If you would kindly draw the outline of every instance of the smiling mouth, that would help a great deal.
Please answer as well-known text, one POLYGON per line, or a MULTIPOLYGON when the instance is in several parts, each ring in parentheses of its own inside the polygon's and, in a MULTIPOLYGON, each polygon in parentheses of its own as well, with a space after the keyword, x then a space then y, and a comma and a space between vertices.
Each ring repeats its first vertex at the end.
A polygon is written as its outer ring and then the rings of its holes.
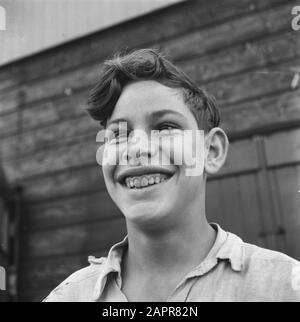
POLYGON ((154 174, 150 174, 138 176, 126 177, 123 181, 122 185, 126 188, 132 190, 139 190, 148 189, 152 187, 160 185, 165 182, 169 180, 174 175, 168 175, 164 173, 152 173, 154 174))

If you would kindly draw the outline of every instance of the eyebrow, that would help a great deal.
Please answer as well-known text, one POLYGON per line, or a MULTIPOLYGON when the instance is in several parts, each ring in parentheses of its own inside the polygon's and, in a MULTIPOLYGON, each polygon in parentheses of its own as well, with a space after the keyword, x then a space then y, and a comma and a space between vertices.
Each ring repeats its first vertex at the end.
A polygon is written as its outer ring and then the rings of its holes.
MULTIPOLYGON (((151 114, 150 117, 153 121, 156 121, 162 117, 166 115, 170 114, 178 116, 183 119, 185 119, 183 115, 183 114, 180 113, 176 111, 168 109, 161 109, 163 110, 156 111, 151 114)), ((108 126, 114 123, 124 122, 128 122, 129 121, 124 118, 116 118, 118 119, 111 120, 107 122, 107 126, 108 126)))
POLYGON ((178 116, 181 118, 185 119, 184 115, 176 111, 168 109, 164 109, 157 111, 151 114, 151 118, 155 121, 160 118, 166 115, 170 114, 178 116))
POLYGON ((117 124, 121 122, 128 122, 126 119, 122 118, 116 118, 118 119, 108 121, 106 126, 108 127, 110 125, 116 123, 117 124))

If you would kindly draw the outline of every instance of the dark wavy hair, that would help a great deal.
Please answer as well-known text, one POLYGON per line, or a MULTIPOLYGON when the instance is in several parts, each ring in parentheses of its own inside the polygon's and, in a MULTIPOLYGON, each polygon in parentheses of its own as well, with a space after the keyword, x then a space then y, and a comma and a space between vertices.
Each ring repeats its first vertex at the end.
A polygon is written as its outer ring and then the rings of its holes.
POLYGON ((127 54, 118 53, 111 59, 105 61, 99 78, 95 86, 90 92, 87 110, 92 118, 100 122, 101 125, 105 127, 124 88, 129 82, 136 81, 153 80, 171 88, 181 89, 185 102, 195 117, 198 124, 199 129, 209 130, 219 125, 220 117, 217 105, 215 99, 202 89, 182 71, 178 68, 159 51, 152 49, 140 49, 127 54))

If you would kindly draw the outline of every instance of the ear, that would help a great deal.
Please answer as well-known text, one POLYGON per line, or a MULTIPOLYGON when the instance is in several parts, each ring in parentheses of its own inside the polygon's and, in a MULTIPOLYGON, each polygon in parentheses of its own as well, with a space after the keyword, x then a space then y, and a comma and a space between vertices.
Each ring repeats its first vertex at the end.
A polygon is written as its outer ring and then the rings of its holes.
POLYGON ((206 135, 205 140, 206 156, 204 166, 206 173, 210 174, 214 174, 218 172, 224 164, 226 160, 229 146, 228 138, 224 131, 220 127, 216 127, 211 129, 209 133, 206 135))

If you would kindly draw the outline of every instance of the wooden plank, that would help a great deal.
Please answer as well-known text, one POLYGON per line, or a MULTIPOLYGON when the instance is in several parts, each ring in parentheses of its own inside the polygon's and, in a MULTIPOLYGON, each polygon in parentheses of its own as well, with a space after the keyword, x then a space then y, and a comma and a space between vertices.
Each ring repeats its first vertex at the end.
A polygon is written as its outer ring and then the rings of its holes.
POLYGON ((257 245, 264 246, 264 240, 260 234, 262 225, 261 221, 262 217, 260 210, 259 200, 257 190, 256 174, 250 173, 228 178, 209 181, 207 187, 207 215, 210 221, 219 223, 223 229, 236 233, 247 242, 254 243, 257 245), (236 200, 236 202, 232 204, 232 200, 236 200))
POLYGON ((26 103, 24 88, 14 89, 16 88, 4 93, 0 93, 0 115, 14 111, 18 108, 17 107, 22 105, 26 103))
POLYGON ((258 68, 262 67, 268 64, 274 64, 297 57, 300 53, 299 42, 296 33, 290 31, 256 39, 256 38, 235 46, 223 49, 214 53, 198 57, 194 59, 190 59, 180 62, 179 65, 190 77, 196 80, 201 84, 226 75, 231 75, 246 70, 258 68))
POLYGON ((271 167, 290 164, 295 163, 300 163, 300 129, 299 128, 288 131, 276 133, 265 138, 265 143, 266 151, 267 165, 271 167))
POLYGON ((43 100, 50 97, 62 97, 69 93, 74 93, 88 87, 90 87, 94 84, 101 69, 101 65, 99 63, 96 65, 89 65, 81 68, 57 75, 55 78, 48 78, 44 80, 38 80, 34 82, 22 84, 18 87, 13 89, 8 92, 0 93, 0 114, 6 113, 10 111, 14 111, 18 106, 32 103, 34 102, 43 100))
POLYGON ((286 227, 292 227, 295 225, 300 226, 300 200, 299 196, 300 184, 300 164, 291 166, 280 168, 270 170, 270 173, 275 176, 278 184, 278 193, 277 197, 280 204, 281 214, 281 219, 286 227))
POLYGON ((231 76, 206 84, 203 87, 217 99, 220 107, 229 107, 240 102, 244 102, 248 100, 282 92, 292 89, 292 82, 299 67, 300 60, 296 59, 289 62, 273 66, 255 70, 240 74, 231 76))
MULTIPOLYGON (((239 41, 245 41, 252 38, 268 34, 265 21, 262 19, 270 20, 270 34, 279 30, 290 28, 290 17, 287 25, 284 19, 277 19, 280 14, 284 16, 286 10, 288 7, 290 16, 290 6, 284 6, 260 13, 262 16, 253 14, 249 16, 245 17, 213 27, 192 33, 189 33, 185 38, 172 40, 173 44, 170 49, 170 43, 164 45, 166 52, 170 52, 171 56, 175 59, 180 55, 182 50, 188 51, 189 55, 200 54, 193 52, 193 46, 197 46, 201 48, 202 54, 206 53, 212 49, 212 45, 215 49, 219 49, 227 45, 231 45, 239 41), (233 38, 228 41, 228 34, 233 38)), ((21 85, 7 93, 0 93, 0 114, 5 112, 12 111, 19 105, 23 105, 54 96, 62 96, 66 90, 71 89, 75 92, 83 88, 90 86, 95 83, 100 67, 96 69, 94 64, 60 74, 54 78, 48 78, 44 80, 38 80, 34 82, 21 85)))
POLYGON ((72 255, 80 253, 89 253, 95 251, 105 250, 116 242, 121 240, 126 234, 125 219, 118 219, 116 220, 94 222, 89 224, 66 227, 44 231, 30 232, 26 235, 22 234, 22 242, 21 253, 22 261, 28 261, 34 258, 41 258, 72 255))
POLYGON ((277 243, 277 247, 278 251, 283 252, 285 252, 287 248, 286 243, 285 232, 284 223, 282 217, 284 215, 281 204, 279 194, 280 196, 280 192, 279 183, 276 176, 275 172, 271 170, 267 172, 269 184, 270 194, 272 197, 272 205, 270 205, 271 210, 276 223, 276 230, 274 233, 275 237, 276 235, 277 243))
POLYGON ((163 40, 194 29, 200 29, 211 24, 213 20, 215 24, 230 18, 243 15, 265 9, 281 3, 287 3, 283 0, 263 0, 259 1, 245 0, 241 0, 237 2, 234 0, 216 0, 208 2, 203 0, 201 1, 193 1, 183 2, 159 11, 157 11, 96 33, 40 53, 38 60, 36 55, 20 61, 16 63, 3 66, 0 70, 0 91, 13 86, 19 86, 25 79, 28 81, 42 77, 47 77, 51 75, 55 75, 69 69, 78 67, 78 61, 82 64, 101 60, 117 50, 127 48, 142 46, 155 42, 159 42, 163 40))
POLYGON ((70 275, 76 271, 89 265, 88 260, 88 256, 91 255, 98 257, 102 257, 107 256, 108 250, 103 251, 105 252, 96 252, 92 254, 89 253, 80 255, 61 257, 49 259, 35 260, 25 263, 20 267, 19 284, 22 293, 23 289, 24 291, 28 288, 33 291, 43 289, 49 289, 49 292, 62 282, 65 279, 70 275))
POLYGON ((257 245, 263 247, 264 243, 263 239, 260 233, 262 225, 262 218, 263 214, 261 212, 258 195, 258 188, 256 180, 256 174, 247 174, 238 176, 239 186, 238 184, 239 190, 240 205, 241 209, 240 214, 243 229, 241 236, 245 242, 252 243, 257 245))
POLYGON ((228 226, 228 230, 240 236, 244 235, 243 234, 243 229, 241 217, 241 209, 240 196, 239 185, 237 177, 232 177, 226 178, 220 181, 219 182, 221 188, 222 200, 222 216, 224 216, 223 222, 226 228, 228 226), (232 200, 236 200, 233 203, 232 200))
POLYGON ((86 114, 83 116, 64 120, 64 121, 54 124, 50 124, 44 127, 43 127, 23 133, 5 138, 1 140, 1 145, 0 152, 3 160, 31 154, 40 150, 51 149, 52 146, 61 145, 62 143, 66 145, 69 142, 74 142, 79 137, 83 135, 89 135, 90 139, 94 138, 95 143, 97 133, 102 127, 94 121, 86 114))
POLYGON ((85 194, 93 193, 97 192, 98 193, 106 191, 101 167, 97 165, 93 165, 93 166, 75 169, 70 169, 47 176, 39 177, 30 180, 22 180, 21 184, 23 188, 22 197, 28 203, 37 202, 41 202, 74 196, 79 196, 85 194))
POLYGON ((250 139, 245 139, 247 140, 242 140, 234 142, 230 145, 226 162, 220 172, 212 176, 210 176, 210 180, 215 180, 220 177, 227 176, 244 172, 255 171, 259 169, 259 164, 257 152, 255 143, 250 139))
POLYGON ((3 115, 0 118, 0 138, 28 130, 43 127, 49 124, 55 124, 60 121, 81 115, 82 116, 86 116, 88 112, 86 112, 88 92, 86 89, 77 93, 70 95, 64 95, 63 97, 56 99, 51 98, 39 103, 34 103, 16 112, 3 115))
POLYGON ((277 227, 276 218, 273 213, 274 203, 274 197, 270 188, 270 183, 266 161, 266 155, 264 141, 263 137, 256 136, 253 140, 256 143, 259 161, 261 168, 256 177, 256 181, 258 201, 260 212, 262 214, 261 221, 262 222, 260 234, 262 239, 264 243, 264 247, 275 250, 279 250, 278 247, 278 241, 275 234, 273 234, 277 231, 277 227))
POLYGON ((83 137, 80 141, 78 138, 77 142, 69 143, 64 146, 61 146, 55 149, 42 150, 42 151, 24 157, 20 159, 7 161, 3 162, 2 165, 8 181, 12 183, 28 177, 38 176, 47 174, 49 175, 55 172, 73 168, 92 165, 96 165, 96 152, 99 145, 90 137, 83 137))
POLYGON ((27 204, 22 207, 23 220, 22 221, 22 229, 25 231, 35 231, 42 229, 72 225, 87 222, 120 218, 124 218, 121 212, 111 199, 107 192, 99 192, 81 196, 69 197, 41 203, 33 204, 27 204))
POLYGON ((264 132, 269 128, 282 127, 293 123, 300 122, 300 90, 296 91, 289 91, 285 93, 281 93, 266 97, 255 99, 229 107, 220 109, 221 121, 221 127, 230 135, 238 136, 239 134, 244 132, 256 134, 259 132, 264 132))
POLYGON ((295 226, 291 226, 285 231, 286 233, 285 238, 286 236, 287 244, 285 253, 290 256, 298 260, 299 262, 300 258, 299 243, 299 237, 300 225, 293 225, 295 226))
POLYGON ((291 4, 284 5, 268 10, 257 13, 257 12, 228 21, 223 24, 218 24, 200 31, 196 30, 185 35, 180 36, 165 42, 161 46, 166 53, 177 59, 185 59, 188 57, 198 56, 210 52, 218 50, 222 47, 227 47, 239 42, 246 41, 269 34, 275 33, 281 30, 286 30, 290 29, 291 19, 291 4))
POLYGON ((285 231, 283 238, 285 239, 286 247, 285 252, 291 256, 299 260, 300 258, 300 251, 298 246, 300 242, 300 236, 299 232, 300 230, 300 200, 299 196, 300 182, 300 165, 296 166, 290 166, 282 168, 276 169, 271 170, 270 173, 276 177, 278 192, 277 197, 280 208, 280 219, 283 227, 285 231))
POLYGON ((206 211, 207 217, 209 222, 213 222, 217 223, 221 225, 223 224, 223 215, 220 210, 221 209, 223 208, 221 191, 220 188, 219 180, 208 180, 207 184, 206 195, 206 211))
POLYGON ((0 92, 4 90, 18 85, 23 79, 23 74, 21 71, 20 64, 10 64, 12 65, 0 66, 0 92))

